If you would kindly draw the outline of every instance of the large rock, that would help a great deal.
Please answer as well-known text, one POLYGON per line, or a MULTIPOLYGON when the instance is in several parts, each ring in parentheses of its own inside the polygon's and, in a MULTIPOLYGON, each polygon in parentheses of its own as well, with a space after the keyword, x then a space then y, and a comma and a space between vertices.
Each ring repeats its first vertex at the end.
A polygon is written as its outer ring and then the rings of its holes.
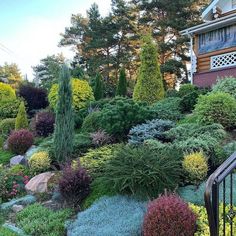
POLYGON ((43 193, 48 192, 48 182, 54 174, 55 173, 50 172, 46 172, 41 174, 40 174, 34 177, 27 183, 25 187, 28 192, 37 193, 43 193))
POLYGON ((18 165, 19 164, 23 165, 27 165, 27 161, 25 157, 21 155, 16 155, 18 156, 15 156, 10 159, 10 166, 18 165))

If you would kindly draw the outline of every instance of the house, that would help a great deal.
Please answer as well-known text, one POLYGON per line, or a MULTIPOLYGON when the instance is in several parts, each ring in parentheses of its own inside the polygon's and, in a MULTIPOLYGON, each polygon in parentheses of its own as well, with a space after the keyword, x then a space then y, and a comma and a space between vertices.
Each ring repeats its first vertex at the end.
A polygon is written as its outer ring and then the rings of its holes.
POLYGON ((187 29, 182 31, 181 34, 189 36, 191 43, 191 82, 199 87, 209 87, 216 83, 217 78, 223 78, 226 76, 232 76, 236 77, 236 0, 213 0, 205 10, 203 11, 202 16, 204 23, 187 29))

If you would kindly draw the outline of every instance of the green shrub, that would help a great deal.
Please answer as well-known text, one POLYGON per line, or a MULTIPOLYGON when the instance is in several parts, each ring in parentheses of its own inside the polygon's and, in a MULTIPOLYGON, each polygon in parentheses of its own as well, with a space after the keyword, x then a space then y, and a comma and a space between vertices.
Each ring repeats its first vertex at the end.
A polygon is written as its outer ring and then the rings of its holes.
POLYGON ((144 41, 143 44, 141 52, 141 63, 138 74, 137 78, 137 82, 134 89, 133 98, 135 101, 139 101, 146 102, 149 104, 151 104, 159 100, 163 99, 165 94, 162 76, 160 69, 160 66, 157 59, 158 58, 157 47, 153 42, 153 40, 150 36, 146 36, 143 41, 144 41))
POLYGON ((9 174, 12 175, 17 175, 21 174, 29 176, 29 168, 20 164, 19 164, 12 166, 9 170, 9 174))
POLYGON ((87 116, 86 116, 84 120, 81 128, 83 132, 97 132, 95 131, 99 130, 99 121, 101 114, 101 112, 99 111, 94 111, 96 112, 92 112, 87 116))
POLYGON ((85 209, 89 208, 93 203, 99 199, 104 196, 112 196, 116 194, 109 189, 102 183, 98 183, 96 182, 98 181, 94 180, 91 185, 91 191, 88 197, 83 201, 82 208, 85 209))
POLYGON ((236 141, 232 141, 232 142, 226 144, 226 146, 225 144, 223 148, 227 157, 230 157, 235 151, 236 153, 236 141))
POLYGON ((191 183, 198 183, 206 178, 208 170, 208 166, 206 158, 202 152, 196 152, 185 156, 182 165, 183 163, 183 168, 187 175, 187 180, 191 183))
POLYGON ((25 232, 25 233, 29 235, 46 236, 44 235, 51 236, 60 236, 65 234, 65 222, 71 215, 71 210, 65 210, 57 211, 57 212, 47 209, 49 208, 44 207, 39 204, 34 204, 27 207, 18 213, 17 212, 16 218, 16 222, 18 226, 22 228, 25 232))
POLYGON ((198 117, 199 121, 203 124, 219 123, 225 127, 226 129, 230 129, 236 126, 236 100, 230 95, 226 93, 218 92, 214 93, 212 93, 208 95, 203 95, 199 97, 198 102, 196 105, 194 112, 198 117))
POLYGON ((90 134, 86 133, 78 133, 80 134, 75 134, 74 141, 74 153, 78 155, 79 154, 86 152, 89 148, 93 147, 92 140, 90 134))
POLYGON ((11 132, 12 131, 14 130, 15 126, 15 119, 13 118, 9 118, 5 119, 1 121, 0 122, 0 135, 6 138, 11 132))
POLYGON ((10 100, 4 100, 0 102, 0 119, 12 118, 16 118, 18 111, 19 106, 21 101, 18 99, 14 99, 10 100))
POLYGON ((155 113, 157 118, 158 117, 160 119, 167 120, 171 120, 175 121, 180 120, 183 116, 181 113, 181 109, 180 105, 181 99, 176 97, 169 97, 171 98, 166 98, 156 103, 152 106, 152 109, 155 113))
POLYGON ((125 70, 123 67, 120 71, 119 75, 119 79, 116 91, 116 95, 119 96, 126 96, 127 94, 127 83, 125 70))
POLYGON ((128 134, 129 130, 134 126, 138 124, 142 123, 146 120, 150 120, 154 117, 154 113, 149 107, 142 103, 135 103, 132 99, 124 98, 115 98, 109 103, 105 105, 101 111, 99 119, 100 128, 104 130, 108 133, 117 137, 122 137, 128 134))
MULTIPOLYGON (((72 90, 73 102, 73 106, 75 111, 79 111, 80 109, 85 107, 87 102, 90 101, 94 100, 94 97, 92 89, 88 83, 87 81, 83 80, 76 79, 72 79, 72 90)), ((49 102, 51 107, 55 110, 56 108, 58 97, 58 84, 54 84, 51 88, 48 96, 49 102)))
POLYGON ((165 93, 166 98, 173 97, 178 97, 178 91, 175 89, 169 89, 166 91, 166 95, 165 93))
POLYGON ((0 164, 7 165, 5 164, 9 164, 10 160, 10 159, 15 155, 11 153, 11 152, 3 150, 0 148, 0 164))
POLYGON ((236 100, 236 78, 232 77, 228 77, 224 78, 218 79, 217 84, 214 85, 212 90, 214 91, 212 92, 221 92, 228 93, 234 97, 236 100))
POLYGON ((166 189, 171 190, 175 189, 179 182, 179 177, 181 173, 180 154, 175 150, 167 148, 158 152, 154 151, 146 146, 140 146, 135 148, 128 146, 126 146, 115 153, 115 156, 107 164, 104 169, 104 173, 102 177, 97 178, 98 183, 104 184, 107 188, 116 193, 127 194, 134 194, 143 197, 156 197, 166 189))
POLYGON ((208 135, 219 141, 223 140, 226 136, 226 132, 224 130, 222 125, 218 124, 205 125, 201 125, 196 123, 185 123, 187 124, 182 124, 169 130, 170 131, 166 131, 166 134, 169 139, 177 141, 184 141, 187 139, 192 137, 197 138, 201 135, 208 135))
POLYGON ((178 94, 181 98, 182 97, 186 96, 186 95, 191 93, 197 90, 197 87, 191 84, 182 84, 180 87, 178 94))
POLYGON ((90 149, 84 156, 80 157, 80 162, 81 166, 88 170, 89 174, 93 177, 95 178, 102 175, 105 166, 108 161, 113 158, 114 154, 114 153, 117 149, 118 148, 122 146, 120 145, 106 145, 108 146, 104 146, 97 149, 90 149))
POLYGON ((16 97, 15 90, 8 84, 0 82, 0 103, 4 100, 8 100, 15 99, 16 97))
POLYGON ((23 100, 20 104, 18 111, 17 118, 16 116, 15 123, 15 130, 24 129, 30 128, 29 127, 29 122, 28 124, 27 114, 25 108, 25 107, 23 100))
POLYGON ((165 136, 165 131, 169 130, 175 126, 175 123, 171 121, 167 120, 163 120, 155 119, 156 120, 147 121, 146 123, 142 124, 136 126, 131 129, 128 136, 129 138, 129 144, 137 145, 142 144, 145 140, 152 139, 157 139, 163 141, 167 141, 166 134, 165 136))
POLYGON ((180 104, 180 105, 182 112, 191 112, 194 108, 197 102, 197 100, 199 96, 200 95, 198 91, 196 91, 198 90, 194 91, 182 97, 180 104))
POLYGON ((3 227, 0 226, 0 235, 5 236, 17 236, 19 235, 9 229, 7 229, 3 227))
POLYGON ((44 151, 40 151, 33 154, 29 160, 29 167, 31 168, 32 172, 37 174, 41 172, 47 171, 50 167, 51 159, 50 161, 49 155, 48 153, 44 151))

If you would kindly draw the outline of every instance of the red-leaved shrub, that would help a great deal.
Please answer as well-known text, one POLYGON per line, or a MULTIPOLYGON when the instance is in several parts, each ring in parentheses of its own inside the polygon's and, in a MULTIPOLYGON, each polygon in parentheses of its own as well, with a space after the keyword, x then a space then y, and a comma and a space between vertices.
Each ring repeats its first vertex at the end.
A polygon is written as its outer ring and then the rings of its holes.
POLYGON ((147 212, 145 216, 144 221, 143 230, 144 236, 193 236, 196 228, 196 217, 189 207, 187 203, 186 203, 179 197, 173 194, 171 195, 164 195, 153 201, 149 203, 147 212))
POLYGON ((48 111, 40 111, 42 112, 38 112, 33 119, 33 126, 35 133, 37 136, 41 136, 46 137, 53 133, 54 129, 55 117, 53 113, 48 111))
POLYGON ((64 199, 70 204, 75 205, 79 205, 88 195, 90 191, 90 187, 91 179, 86 170, 80 166, 79 162, 78 161, 78 166, 75 166, 67 165, 64 167, 62 176, 60 180, 59 181, 59 191, 64 199))
POLYGON ((25 129, 20 129, 22 130, 15 131, 11 133, 8 139, 8 146, 10 150, 14 153, 19 154, 25 154, 25 153, 33 144, 34 139, 33 134, 29 131, 25 129))

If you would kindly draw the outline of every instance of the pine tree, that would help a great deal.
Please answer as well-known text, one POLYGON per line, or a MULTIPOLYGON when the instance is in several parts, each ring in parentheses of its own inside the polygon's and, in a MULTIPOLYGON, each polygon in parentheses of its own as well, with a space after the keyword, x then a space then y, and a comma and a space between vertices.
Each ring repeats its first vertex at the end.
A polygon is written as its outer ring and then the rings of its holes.
POLYGON ((54 136, 54 140, 55 156, 59 164, 60 163, 70 160, 73 150, 74 128, 74 123, 72 103, 72 90, 71 86, 69 69, 64 65, 63 66, 60 74, 59 81, 58 100, 57 104, 56 115, 56 123, 54 136))
POLYGON ((158 57, 156 45, 153 42, 153 40, 151 36, 145 36, 144 41, 141 52, 141 65, 139 69, 138 77, 137 82, 134 89, 133 99, 136 101, 143 101, 148 103, 149 104, 155 103, 157 101, 163 98, 165 93, 164 89, 162 76, 160 71, 160 67, 158 61, 158 57))
POLYGON ((104 85, 102 80, 102 76, 98 73, 96 76, 95 80, 94 93, 95 100, 99 100, 103 98, 104 96, 104 85))
POLYGON ((29 125, 27 117, 27 115, 25 107, 23 100, 20 104, 18 111, 18 112, 15 122, 15 130, 24 129, 28 129, 29 125))
POLYGON ((126 77, 125 70, 123 67, 120 71, 119 79, 117 88, 116 93, 116 95, 121 96, 126 96, 127 94, 127 82, 126 77))

